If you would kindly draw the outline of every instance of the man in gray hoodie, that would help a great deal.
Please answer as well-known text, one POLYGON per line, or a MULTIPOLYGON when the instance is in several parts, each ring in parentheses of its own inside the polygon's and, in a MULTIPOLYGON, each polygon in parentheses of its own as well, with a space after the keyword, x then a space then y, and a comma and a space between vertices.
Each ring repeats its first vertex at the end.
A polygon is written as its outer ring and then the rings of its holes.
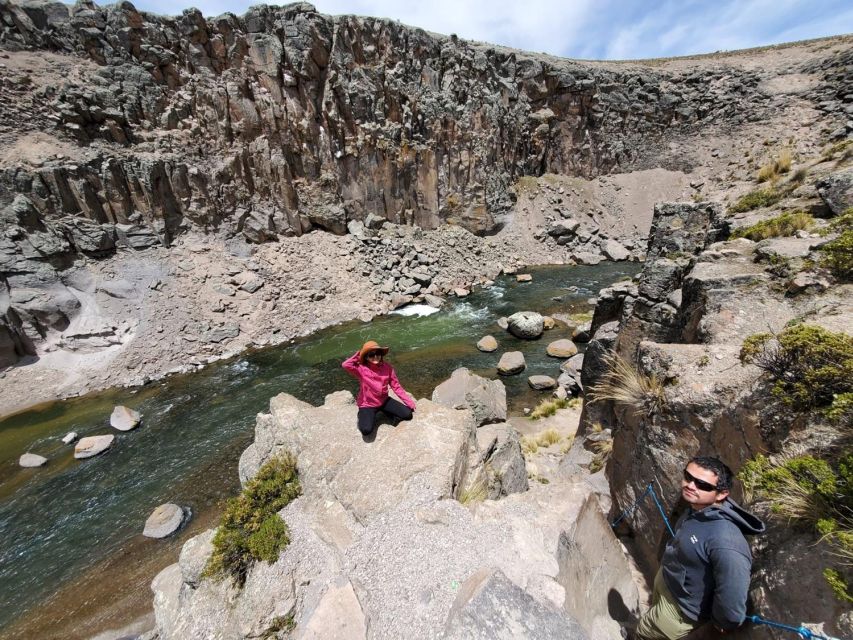
POLYGON ((676 640, 687 635, 696 628, 709 621, 723 632, 740 627, 745 618, 752 557, 745 536, 764 532, 764 523, 728 498, 732 482, 732 471, 715 457, 694 457, 686 466, 682 483, 682 496, 691 508, 676 523, 676 535, 667 543, 655 581, 651 608, 641 617, 637 629, 638 636, 647 640, 676 640))

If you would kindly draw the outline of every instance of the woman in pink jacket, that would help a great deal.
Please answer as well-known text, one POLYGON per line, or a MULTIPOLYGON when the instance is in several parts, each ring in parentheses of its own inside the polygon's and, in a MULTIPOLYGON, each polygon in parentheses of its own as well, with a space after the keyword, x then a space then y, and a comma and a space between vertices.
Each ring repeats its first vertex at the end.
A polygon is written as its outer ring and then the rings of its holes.
POLYGON ((342 363, 342 367, 359 380, 360 387, 356 402, 359 407, 357 425, 363 435, 368 435, 373 431, 377 412, 381 411, 393 418, 407 421, 412 418, 416 403, 402 387, 392 366, 383 359, 390 349, 379 345, 374 341, 367 341, 359 351, 342 363), (388 390, 389 386, 404 403, 399 402, 389 397, 388 390))

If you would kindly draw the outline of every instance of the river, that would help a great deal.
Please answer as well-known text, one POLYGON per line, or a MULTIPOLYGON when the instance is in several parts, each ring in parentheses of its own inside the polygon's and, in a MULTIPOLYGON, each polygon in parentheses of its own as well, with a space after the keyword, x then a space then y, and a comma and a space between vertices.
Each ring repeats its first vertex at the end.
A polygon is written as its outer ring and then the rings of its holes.
POLYGON ((389 356, 405 388, 416 398, 429 397, 434 387, 462 365, 486 377, 496 378, 496 365, 502 351, 523 350, 528 365, 523 374, 502 379, 506 385, 510 414, 535 405, 543 395, 528 388, 527 377, 535 374, 558 375, 560 361, 545 356, 546 343, 569 335, 562 324, 537 341, 519 341, 497 327, 498 317, 522 310, 535 310, 549 315, 590 312, 589 300, 603 287, 636 274, 639 264, 605 263, 592 267, 532 267, 533 283, 520 283, 508 276, 462 300, 449 301, 440 312, 422 316, 386 315, 366 324, 356 321, 329 328, 293 343, 248 353, 189 375, 175 376, 139 389, 119 389, 35 408, 0 420, 0 638, 86 638, 102 630, 127 624, 151 609, 150 581, 159 570, 175 561, 185 539, 215 524, 223 499, 238 492, 237 460, 252 439, 256 413, 266 410, 271 397, 283 391, 318 405, 328 393, 341 389, 356 391, 356 383, 339 366, 369 338, 392 347, 389 356), (194 518, 183 531, 169 539, 156 542, 140 536, 144 522, 156 505, 171 501, 191 508, 194 518), (116 433, 116 443, 107 453, 88 460, 74 460, 73 445, 62 445, 61 437, 73 430, 81 436, 116 433), (144 423, 132 432, 118 433, 109 426, 110 412, 119 403, 141 412, 144 423), (46 467, 22 470, 16 460, 26 450, 49 458, 46 467), (473 345, 487 332, 498 338, 499 350, 491 354, 480 353, 473 345))

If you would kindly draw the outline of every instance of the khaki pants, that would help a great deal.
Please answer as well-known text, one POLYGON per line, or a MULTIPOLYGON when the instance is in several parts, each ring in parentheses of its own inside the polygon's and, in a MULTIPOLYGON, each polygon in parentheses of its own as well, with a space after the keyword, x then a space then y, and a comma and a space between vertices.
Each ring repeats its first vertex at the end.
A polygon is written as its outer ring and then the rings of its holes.
POLYGON ((677 640, 686 636, 702 623, 689 621, 684 617, 664 581, 660 569, 655 578, 651 607, 640 619, 636 631, 639 637, 645 640, 677 640))

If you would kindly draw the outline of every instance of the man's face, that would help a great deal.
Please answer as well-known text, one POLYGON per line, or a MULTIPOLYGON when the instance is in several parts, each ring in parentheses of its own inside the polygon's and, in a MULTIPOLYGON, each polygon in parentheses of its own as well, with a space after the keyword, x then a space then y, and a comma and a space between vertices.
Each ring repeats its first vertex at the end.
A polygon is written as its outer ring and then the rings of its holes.
POLYGON ((682 497, 695 510, 699 510, 723 500, 730 493, 726 491, 718 491, 716 487, 718 479, 717 474, 694 463, 689 463, 685 471, 685 475, 682 481, 682 497), (704 485, 703 487, 697 486, 697 482, 704 485))

